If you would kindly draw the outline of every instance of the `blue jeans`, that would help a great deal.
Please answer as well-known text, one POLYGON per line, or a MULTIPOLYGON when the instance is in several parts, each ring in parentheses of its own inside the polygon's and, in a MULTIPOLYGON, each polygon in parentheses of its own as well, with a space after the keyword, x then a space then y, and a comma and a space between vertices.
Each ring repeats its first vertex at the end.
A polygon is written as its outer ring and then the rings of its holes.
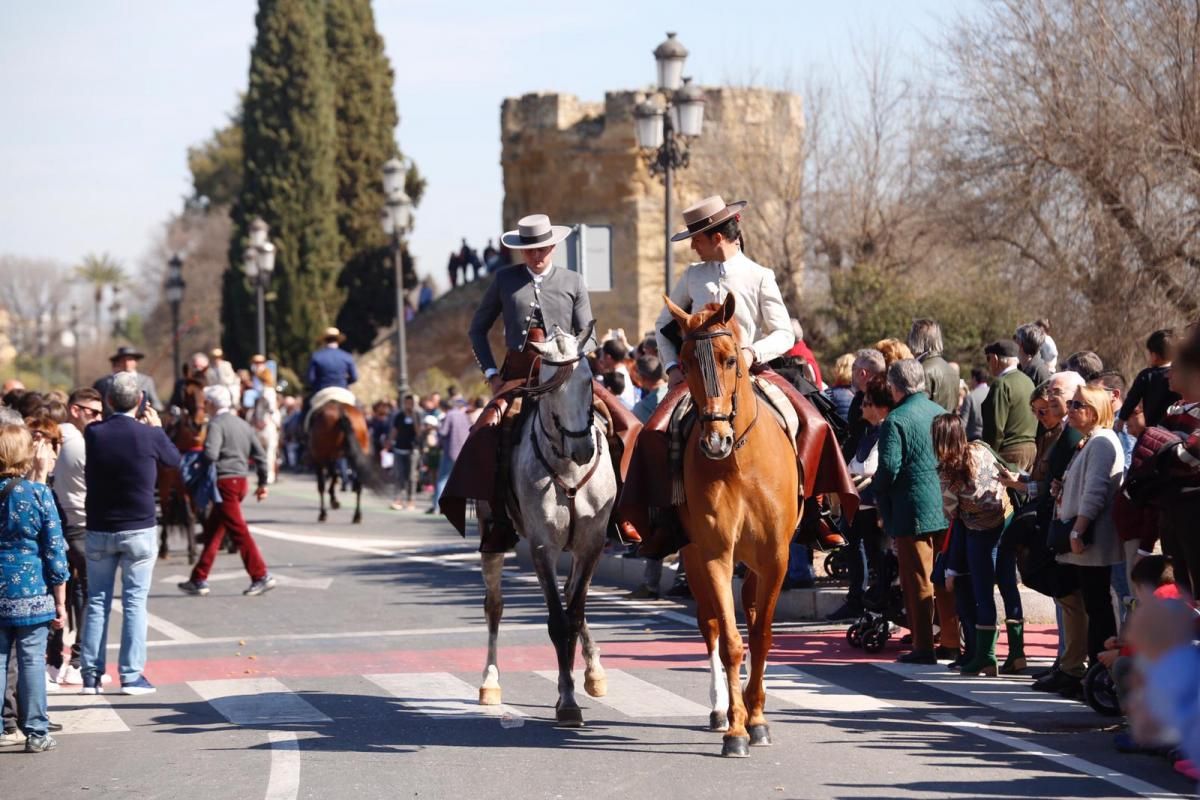
POLYGON ((18 663, 17 706, 19 713, 18 725, 27 736, 46 736, 48 728, 45 665, 45 657, 49 631, 49 622, 26 626, 0 625, 0 698, 6 691, 9 655, 15 640, 18 663))
POLYGON ((106 645, 116 572, 119 565, 122 573, 122 598, 123 614, 119 661, 119 673, 122 684, 133 682, 142 676, 146 658, 147 602, 153 568, 157 555, 156 528, 111 533, 88 530, 86 534, 86 550, 88 561, 88 597, 82 636, 81 662, 83 675, 99 679, 106 670, 106 645))
POLYGON ((993 586, 999 586, 1005 609, 1006 619, 1023 620, 1023 611, 1016 576, 1015 553, 999 547, 1004 525, 988 531, 965 530, 966 558, 975 591, 976 625, 993 626, 997 625, 997 614, 993 592, 993 586))
POLYGON ((795 581, 809 582, 815 579, 809 547, 801 544, 793 543, 789 545, 789 558, 786 576, 795 581))
POLYGON ((443 453, 439 460, 439 467, 431 507, 436 510, 438 507, 438 502, 455 464, 455 460, 443 453))

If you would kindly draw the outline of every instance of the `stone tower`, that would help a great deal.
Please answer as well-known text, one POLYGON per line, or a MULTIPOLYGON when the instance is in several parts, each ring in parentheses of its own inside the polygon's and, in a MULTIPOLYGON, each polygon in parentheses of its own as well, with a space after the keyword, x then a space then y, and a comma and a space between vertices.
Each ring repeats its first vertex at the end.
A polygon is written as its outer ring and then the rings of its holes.
MULTIPOLYGON (((614 327, 622 327, 634 345, 652 326, 662 306, 664 287, 664 191, 660 179, 651 176, 635 140, 633 109, 645 95, 639 91, 608 92, 603 103, 585 103, 570 95, 535 93, 505 100, 501 110, 502 162, 504 186, 503 223, 507 231, 526 213, 548 213, 557 224, 611 225, 612 289, 590 292, 599 335, 614 327)), ((760 89, 707 88, 703 135, 692 143, 690 167, 675 173, 673 230, 682 226, 681 209, 710 194, 720 194, 730 201, 746 199, 751 202, 743 216, 750 258, 775 269, 786 299, 796 300, 801 280, 801 237, 798 212, 804 127, 801 97, 791 93, 760 89)), ((684 244, 676 245, 674 275, 677 280, 695 256, 684 244)))

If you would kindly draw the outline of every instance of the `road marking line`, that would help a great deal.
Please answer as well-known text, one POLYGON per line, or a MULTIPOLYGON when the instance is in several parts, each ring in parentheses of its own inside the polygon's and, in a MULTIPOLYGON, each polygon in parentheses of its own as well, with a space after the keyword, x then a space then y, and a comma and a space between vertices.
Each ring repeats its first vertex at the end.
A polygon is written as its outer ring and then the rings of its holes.
POLYGON ((459 546, 448 548, 445 540, 362 539, 350 539, 338 537, 291 533, 286 531, 250 524, 249 529, 253 535, 296 543, 326 547, 370 554, 388 556, 401 555, 404 549, 416 549, 426 552, 442 547, 449 552, 462 552, 463 548, 459 546))
MULTIPOLYGON (((697 716, 707 719, 709 708, 619 669, 606 670, 608 681, 608 693, 605 697, 589 698, 596 702, 612 708, 622 714, 632 718, 697 716)), ((575 671, 574 676, 578 695, 583 699, 584 671, 575 671)), ((536 674, 556 684, 558 680, 558 670, 536 671, 536 674)))
POLYGON ((274 677, 197 681, 188 682, 189 687, 210 704, 232 724, 251 727, 276 725, 331 722, 330 719, 274 677))
MULTIPOLYGON (((253 641, 259 643, 278 641, 311 641, 368 638, 385 638, 435 636, 481 632, 486 632, 486 625, 482 622, 475 625, 420 629, 406 629, 375 631, 362 631, 292 634, 246 634, 218 637, 199 637, 188 641, 166 640, 154 640, 146 642, 147 648, 157 648, 193 645, 227 644, 253 641)), ((649 618, 632 618, 614 622, 588 622, 591 629, 623 629, 651 624, 656 620, 649 618)), ((502 623, 502 630, 506 632, 546 631, 545 623, 513 623, 502 623)), ((119 643, 108 644, 108 650, 119 650, 119 643)))
POLYGON ((300 758, 298 737, 295 732, 272 730, 267 732, 271 749, 271 760, 267 791, 265 796, 266 800, 293 800, 298 796, 300 780, 300 758))
MULTIPOLYGON (((296 578, 272 571, 271 575, 275 577, 280 585, 311 589, 326 590, 330 588, 334 578, 296 578)), ((218 582, 242 580, 250 580, 245 572, 239 571, 226 571, 210 574, 207 579, 208 582, 218 582)), ((159 579, 160 584, 176 584, 190 579, 190 575, 176 574, 159 579)))
POLYGON ((52 713, 54 721, 63 725, 63 730, 55 735, 66 734, 83 734, 129 732, 129 728, 102 695, 61 694, 52 693, 47 695, 48 707, 52 713))
MULTIPOLYGON (((146 611, 147 627, 161 633, 178 644, 191 644, 200 642, 201 638, 177 625, 146 611)), ((112 602, 112 613, 123 614, 123 606, 120 599, 114 598, 112 602)))
POLYGON ((847 713, 857 712, 904 711, 908 710, 877 698, 821 680, 797 668, 785 666, 768 666, 764 682, 766 694, 771 697, 808 710, 847 713))
POLYGON ((948 714, 930 714, 931 719, 979 737, 1031 755, 1050 760, 1076 771, 1104 781, 1142 797, 1158 800, 1170 800, 1187 797, 1170 792, 1152 784, 1079 758, 992 729, 981 723, 964 720, 948 714))
POLYGON ((486 716, 491 717, 511 716, 524 717, 525 713, 506 705, 485 706, 478 704, 478 689, 448 673, 394 673, 366 675, 362 676, 398 699, 406 708, 428 716, 454 718, 486 716))
POLYGON ((1007 713, 1021 714, 1038 713, 1092 713, 1091 709, 1084 704, 1054 695, 1031 691, 1028 681, 1017 678, 990 678, 975 676, 961 676, 948 672, 943 665, 912 665, 896 663, 876 663, 876 667, 902 676, 907 679, 1007 713))

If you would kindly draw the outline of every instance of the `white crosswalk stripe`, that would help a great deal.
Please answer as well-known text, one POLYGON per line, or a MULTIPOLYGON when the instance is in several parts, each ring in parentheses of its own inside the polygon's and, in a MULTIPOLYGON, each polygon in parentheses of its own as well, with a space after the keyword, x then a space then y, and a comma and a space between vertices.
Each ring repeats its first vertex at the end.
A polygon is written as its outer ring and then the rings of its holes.
POLYGON ((483 706, 478 703, 478 689, 449 673, 391 673, 366 675, 362 676, 375 684, 400 701, 405 707, 422 714, 437 717, 479 717, 526 716, 523 712, 506 705, 483 706))
POLYGON ((201 681, 192 681, 187 684, 231 723, 243 726, 254 726, 330 722, 329 718, 278 680, 269 678, 256 678, 201 681))
POLYGON ((915 665, 895 663, 881 663, 874 666, 921 684, 1006 713, 1020 714, 1039 713, 1092 713, 1090 708, 1082 703, 1053 694, 1031 691, 1028 681, 1018 678, 963 676, 948 671, 944 665, 915 665))
POLYGON ((763 683, 768 697, 808 710, 845 713, 883 711, 905 711, 883 700, 821 680, 797 668, 785 666, 769 667, 763 683))
MULTIPOLYGON (((707 717, 709 708, 692 701, 619 669, 606 670, 608 682, 607 696, 589 699, 609 707, 628 717, 635 718, 695 716, 707 717)), ((584 701, 584 676, 582 671, 575 671, 574 676, 580 702, 584 701)), ((556 684, 558 680, 558 671, 537 671, 538 675, 556 684)))
POLYGON ((47 696, 49 714, 53 721, 63 725, 62 734, 90 734, 128 732, 129 728, 103 695, 85 695, 74 693, 54 693, 47 696))

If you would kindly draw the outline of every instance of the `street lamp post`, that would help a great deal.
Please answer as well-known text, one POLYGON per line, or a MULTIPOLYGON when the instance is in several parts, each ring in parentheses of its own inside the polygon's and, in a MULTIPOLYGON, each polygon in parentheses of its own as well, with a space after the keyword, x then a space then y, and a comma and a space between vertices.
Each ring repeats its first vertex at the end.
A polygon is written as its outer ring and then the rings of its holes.
POLYGON ((249 226, 249 245, 243 253, 243 270, 254 286, 256 291, 257 327, 257 352, 266 356, 265 308, 265 292, 270 283, 275 261, 276 248, 268 239, 269 227, 267 223, 257 216, 249 226))
POLYGON ((172 322, 172 355, 174 371, 174 378, 178 379, 180 375, 181 358, 180 351, 180 310, 186 284, 182 276, 183 261, 178 254, 174 254, 168 263, 167 277, 165 283, 165 296, 170 307, 172 322))
POLYGON ((645 152, 651 175, 662 175, 665 193, 664 212, 665 245, 664 272, 665 291, 671 291, 673 259, 671 236, 673 171, 687 167, 689 163, 689 141, 701 135, 705 100, 702 90, 681 75, 689 51, 675 39, 676 33, 668 32, 666 40, 654 50, 657 68, 659 102, 657 97, 640 103, 634 110, 637 145, 645 152))
POLYGON ((77 388, 80 384, 80 353, 79 330, 80 318, 78 305, 72 304, 70 308, 70 314, 69 327, 71 335, 70 338, 73 360, 73 385, 77 388))
POLYGON ((112 290, 112 295, 113 299, 109 309, 111 315, 113 320, 113 339, 119 339, 127 335, 126 329, 128 318, 128 310, 124 302, 121 297, 119 286, 114 286, 112 290))
POLYGON ((404 190, 408 167, 398 158, 392 158, 384 165, 382 178, 384 191, 387 199, 380 218, 384 232, 391 237, 391 252, 394 266, 396 289, 397 338, 396 347, 396 369, 398 388, 401 398, 409 392, 407 364, 406 319, 407 306, 403 281, 402 250, 402 238, 410 230, 412 223, 412 202, 404 190))

